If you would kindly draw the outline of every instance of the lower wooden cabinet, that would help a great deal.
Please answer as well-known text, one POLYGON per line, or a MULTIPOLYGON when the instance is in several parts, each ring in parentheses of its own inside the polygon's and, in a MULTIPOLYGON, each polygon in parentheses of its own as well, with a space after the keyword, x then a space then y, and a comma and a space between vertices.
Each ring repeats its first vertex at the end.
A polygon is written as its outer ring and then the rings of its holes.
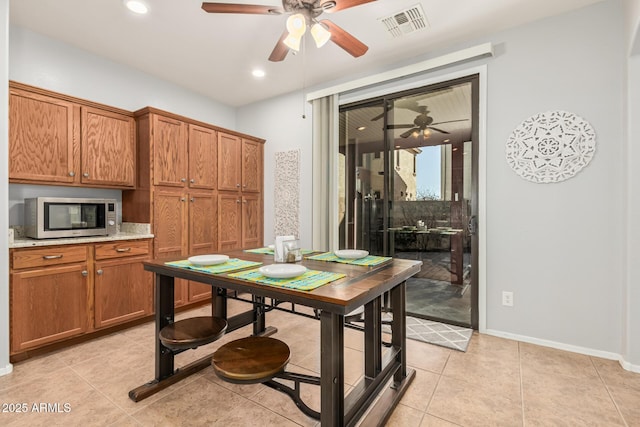
POLYGON ((153 311, 153 274, 144 270, 142 261, 148 259, 150 252, 150 240, 133 240, 94 244, 85 244, 14 249, 10 250, 10 304, 11 356, 20 353, 107 327, 123 323, 150 315, 153 311))
POLYGON ((87 267, 86 263, 80 263, 42 268, 14 273, 11 277, 11 354, 83 334, 88 330, 88 301, 89 283, 87 267))
POLYGON ((94 328, 106 327, 143 317, 152 313, 152 274, 144 270, 140 259, 135 258, 131 259, 122 259, 100 262, 96 262, 95 269, 94 297, 95 305, 94 328))

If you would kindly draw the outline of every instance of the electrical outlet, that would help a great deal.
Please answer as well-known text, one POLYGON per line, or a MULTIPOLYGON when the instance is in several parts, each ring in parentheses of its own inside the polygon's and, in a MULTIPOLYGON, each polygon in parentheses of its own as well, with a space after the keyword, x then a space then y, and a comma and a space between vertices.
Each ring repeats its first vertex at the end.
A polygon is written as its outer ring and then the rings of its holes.
POLYGON ((513 305, 513 292, 503 291, 502 294, 502 305, 512 307, 513 305))

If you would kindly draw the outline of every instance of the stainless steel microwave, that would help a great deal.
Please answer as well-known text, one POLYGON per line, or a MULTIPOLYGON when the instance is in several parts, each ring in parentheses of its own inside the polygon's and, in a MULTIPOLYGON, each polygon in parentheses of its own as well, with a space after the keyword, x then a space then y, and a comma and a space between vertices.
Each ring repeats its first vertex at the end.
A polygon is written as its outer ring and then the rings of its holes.
POLYGON ((24 217, 25 235, 35 239, 58 238, 117 234, 116 222, 116 199, 75 198, 38 197, 24 200, 24 217))

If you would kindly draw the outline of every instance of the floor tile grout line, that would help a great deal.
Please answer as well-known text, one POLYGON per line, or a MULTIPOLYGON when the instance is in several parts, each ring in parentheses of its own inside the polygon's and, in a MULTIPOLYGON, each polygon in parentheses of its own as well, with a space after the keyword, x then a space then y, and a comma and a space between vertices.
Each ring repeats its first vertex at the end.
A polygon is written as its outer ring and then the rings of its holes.
POLYGON ((629 427, 629 426, 612 393, 610 389, 594 362, 592 357, 589 355, 589 359, 605 389, 623 423, 625 427, 629 427))
POLYGON ((523 427, 526 426, 525 407, 524 388, 523 375, 522 358, 522 354, 521 343, 517 340, 518 358, 519 379, 519 383, 521 402, 522 424, 523 427))

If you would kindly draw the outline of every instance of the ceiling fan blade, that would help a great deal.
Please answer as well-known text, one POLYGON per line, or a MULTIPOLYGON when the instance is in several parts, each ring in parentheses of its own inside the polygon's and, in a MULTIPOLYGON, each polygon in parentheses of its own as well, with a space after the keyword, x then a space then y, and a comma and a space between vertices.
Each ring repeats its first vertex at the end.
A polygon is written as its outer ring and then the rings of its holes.
POLYGON ((389 129, 402 129, 413 128, 416 126, 413 124, 403 124, 405 125, 399 124, 391 124, 386 127, 389 129))
POLYGON ((420 128, 413 128, 405 132, 400 135, 401 138, 406 138, 413 134, 415 132, 419 132, 420 130, 420 128))
POLYGON ((289 49, 284 43, 285 38, 288 36, 288 32, 286 29, 276 44, 270 56, 269 57, 269 61, 275 62, 279 62, 284 60, 288 53, 289 49))
POLYGON ((443 122, 432 123, 432 125, 437 125, 447 123, 459 122, 463 121, 467 121, 470 119, 460 119, 458 120, 442 121, 443 122))
POLYGON ((376 117, 371 118, 371 121, 376 121, 383 117, 385 114, 385 112, 381 113, 380 114, 375 116, 376 117))
POLYGON ((441 133, 446 134, 450 134, 450 132, 445 131, 441 129, 433 127, 434 126, 428 126, 429 129, 434 130, 441 133))
POLYGON ((368 47, 353 36, 329 20, 322 20, 321 23, 327 27, 331 34, 331 41, 333 42, 346 51, 354 57, 359 57, 368 51, 368 47))
POLYGON ((320 7, 327 3, 335 3, 335 6, 331 7, 326 7, 328 8, 324 10, 331 13, 349 8, 363 4, 371 2, 377 0, 324 0, 320 5, 320 7))
POLYGON ((220 3, 202 2, 202 9, 209 13, 226 13, 249 14, 281 14, 285 12, 282 8, 275 6, 254 5, 242 4, 220 3))

